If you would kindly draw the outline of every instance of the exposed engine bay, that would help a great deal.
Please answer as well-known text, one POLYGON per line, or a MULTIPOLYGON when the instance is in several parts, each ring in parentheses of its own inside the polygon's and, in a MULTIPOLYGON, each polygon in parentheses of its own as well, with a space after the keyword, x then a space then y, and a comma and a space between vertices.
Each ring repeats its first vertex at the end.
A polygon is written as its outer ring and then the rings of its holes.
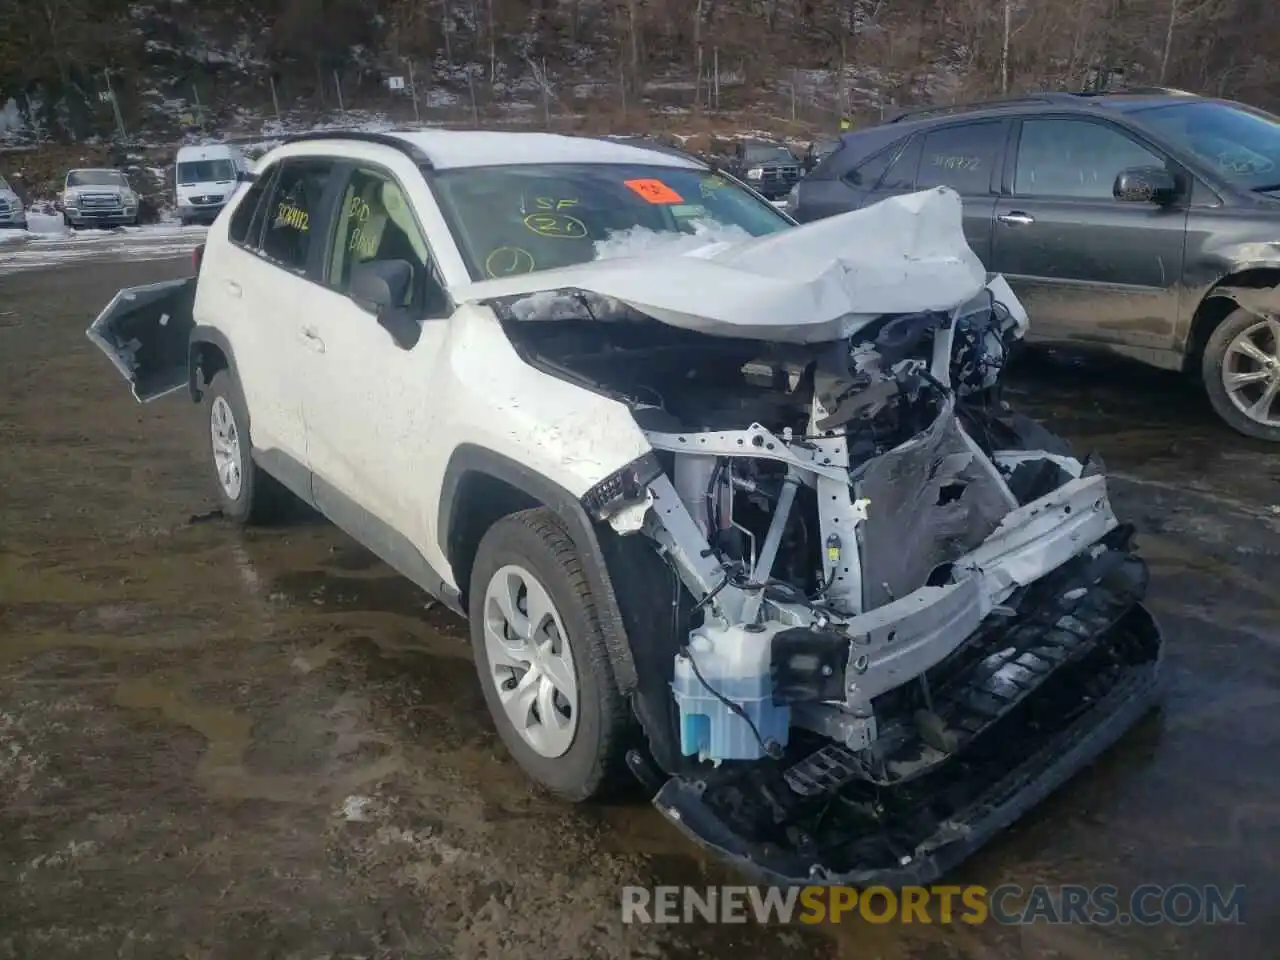
POLYGON ((657 556, 671 583, 642 576, 634 549, 624 578, 647 582, 647 617, 669 605, 670 625, 658 630, 628 625, 642 674, 636 704, 658 771, 648 770, 660 810, 698 841, 776 881, 919 882, 947 869, 1121 734, 1151 704, 1160 652, 1159 632, 1142 606, 1147 571, 1112 512, 1100 463, 1074 458, 1064 443, 1002 402, 998 380, 1027 319, 1006 283, 997 277, 972 301, 951 311, 888 315, 837 342, 796 344, 708 335, 656 322, 622 303, 572 288, 490 301, 525 361, 630 406, 653 451, 587 494, 583 504, 623 539, 657 556), (1081 737, 1088 757, 1064 768, 1081 737))

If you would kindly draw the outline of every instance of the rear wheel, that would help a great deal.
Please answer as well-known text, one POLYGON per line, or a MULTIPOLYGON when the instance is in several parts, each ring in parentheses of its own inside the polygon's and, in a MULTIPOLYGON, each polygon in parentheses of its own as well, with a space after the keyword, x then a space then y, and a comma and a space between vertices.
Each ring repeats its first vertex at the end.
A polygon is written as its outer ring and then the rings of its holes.
POLYGON ((1201 374, 1209 399, 1215 410, 1233 429, 1247 436, 1280 443, 1280 319, 1261 317, 1243 309, 1236 309, 1210 335, 1203 357, 1201 374))
POLYGON ((473 652, 485 699, 504 745, 529 777, 563 798, 577 802, 594 798, 615 784, 623 769, 628 708, 615 683, 594 601, 578 551, 554 512, 540 507, 504 517, 490 528, 479 545, 469 587, 469 611, 473 652))
POLYGON ((248 415, 239 384, 228 370, 221 370, 214 375, 205 392, 207 404, 212 470, 222 512, 228 518, 241 525, 258 525, 267 523, 279 517, 288 497, 287 493, 276 480, 263 471, 252 459, 248 415))

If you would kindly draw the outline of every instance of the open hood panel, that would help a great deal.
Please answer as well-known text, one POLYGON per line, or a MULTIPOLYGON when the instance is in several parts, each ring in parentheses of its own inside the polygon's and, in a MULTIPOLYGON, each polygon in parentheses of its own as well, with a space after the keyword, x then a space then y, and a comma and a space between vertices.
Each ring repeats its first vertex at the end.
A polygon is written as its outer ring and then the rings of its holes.
POLYGON ((882 315, 951 310, 974 299, 988 283, 986 270, 963 236, 961 197, 946 187, 886 199, 871 206, 763 237, 735 243, 714 243, 681 252, 598 260, 575 266, 467 285, 451 291, 459 302, 475 302, 559 290, 579 290, 615 300, 666 324, 717 336, 797 343, 816 343, 842 339, 882 315))

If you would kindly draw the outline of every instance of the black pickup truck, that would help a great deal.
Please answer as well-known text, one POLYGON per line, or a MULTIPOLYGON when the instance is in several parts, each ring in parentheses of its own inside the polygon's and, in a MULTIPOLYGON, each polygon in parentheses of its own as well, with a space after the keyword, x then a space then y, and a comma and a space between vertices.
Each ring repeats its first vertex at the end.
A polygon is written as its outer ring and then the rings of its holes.
POLYGON ((724 164, 731 173, 770 200, 784 198, 799 180, 802 174, 801 164, 787 146, 781 143, 765 141, 737 141, 732 147, 724 164))

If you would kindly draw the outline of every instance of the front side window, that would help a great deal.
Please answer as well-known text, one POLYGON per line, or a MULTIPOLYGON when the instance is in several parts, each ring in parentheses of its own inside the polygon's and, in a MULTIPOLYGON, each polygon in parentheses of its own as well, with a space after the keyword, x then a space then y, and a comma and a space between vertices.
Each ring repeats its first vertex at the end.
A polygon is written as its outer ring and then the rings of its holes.
POLYGON ((231 159, 218 159, 194 161, 178 163, 176 173, 178 185, 189 185, 210 182, 224 182, 234 180, 236 176, 235 167, 231 159))
POLYGON ((128 182, 124 175, 118 171, 112 170, 79 170, 69 172, 66 183, 68 187, 97 186, 128 187, 128 182))
POLYGON ((405 194, 395 179, 378 170, 357 168, 352 174, 344 190, 328 268, 328 283, 335 291, 345 294, 349 291, 352 270, 362 264, 400 260, 408 263, 413 269, 413 279, 402 307, 420 307, 428 313, 438 312, 443 303, 443 289, 431 259, 428 245, 405 194))
POLYGON ((951 126, 929 132, 924 137, 922 155, 916 183, 920 190, 945 185, 964 195, 989 194, 991 186, 992 173, 1001 156, 1004 137, 1004 124, 998 120, 951 126))
POLYGON ((1134 167, 1166 166, 1164 160, 1120 131, 1108 125, 1090 120, 1064 119, 1025 120, 1022 124, 1013 187, 1015 195, 1029 197, 1055 197, 1112 201, 1114 180, 1121 171, 1134 167))
POLYGON ((433 175, 431 185, 473 279, 483 280, 584 263, 597 259, 653 253, 677 253, 716 241, 739 241, 788 229, 793 224, 774 207, 711 170, 628 164, 524 164, 443 170, 433 175))
POLYGON ((262 253, 282 266, 299 273, 305 272, 309 259, 312 239, 316 231, 312 221, 316 217, 332 168, 332 162, 325 159, 308 158, 284 160, 265 213, 265 226, 261 247, 262 253))
POLYGON ((1132 111, 1132 115, 1140 122, 1178 147, 1200 158, 1226 179, 1244 189, 1268 191, 1280 188, 1280 119, 1263 111, 1206 101, 1195 101, 1132 111))

